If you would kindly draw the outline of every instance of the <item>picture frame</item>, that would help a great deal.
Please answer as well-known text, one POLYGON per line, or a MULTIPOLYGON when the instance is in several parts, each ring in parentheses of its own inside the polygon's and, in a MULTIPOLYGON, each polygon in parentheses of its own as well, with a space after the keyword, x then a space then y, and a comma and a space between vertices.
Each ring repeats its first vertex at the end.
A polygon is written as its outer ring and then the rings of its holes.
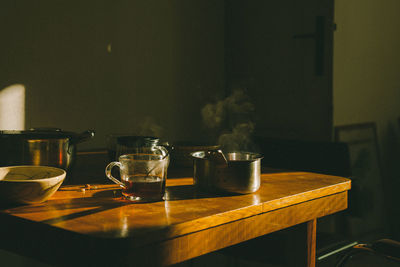
POLYGON ((348 146, 350 160, 351 172, 352 188, 349 193, 349 205, 348 209, 349 217, 349 230, 351 235, 360 237, 379 231, 383 226, 384 197, 383 190, 381 166, 381 161, 378 142, 377 127, 375 122, 362 123, 336 126, 334 129, 334 141, 346 143, 348 146))

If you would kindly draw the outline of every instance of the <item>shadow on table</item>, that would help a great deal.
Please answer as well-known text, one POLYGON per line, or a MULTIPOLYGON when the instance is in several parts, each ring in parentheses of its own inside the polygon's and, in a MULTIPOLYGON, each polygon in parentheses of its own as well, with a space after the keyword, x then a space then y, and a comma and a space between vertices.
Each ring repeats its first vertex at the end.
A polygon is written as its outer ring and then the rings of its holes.
MULTIPOLYGON (((199 199, 206 198, 225 197, 234 196, 240 194, 234 194, 217 191, 211 192, 200 191, 196 189, 193 185, 177 185, 175 186, 170 186, 166 187, 165 200, 170 201, 178 200, 199 199)), ((112 198, 119 197, 122 203, 135 204, 147 204, 150 202, 132 202, 128 200, 123 199, 122 195, 121 190, 104 190, 93 194, 93 197, 104 198, 112 198)))
POLYGON ((40 222, 48 224, 54 224, 63 221, 70 220, 81 217, 124 206, 132 204, 132 202, 125 201, 121 196, 120 192, 115 192, 119 190, 109 190, 113 197, 106 201, 104 201, 104 197, 87 197, 70 199, 69 201, 65 201, 65 199, 56 199, 37 204, 29 205, 12 205, 4 209, 5 213, 11 213, 16 215, 21 214, 32 214, 51 211, 54 217, 40 221, 40 222), (75 212, 66 214, 69 211, 77 210, 75 212))
MULTIPOLYGON (((38 213, 42 212, 51 211, 53 216, 54 217, 39 221, 46 224, 53 224, 95 214, 101 212, 129 205, 143 205, 150 204, 150 202, 133 202, 124 198, 120 189, 110 189, 108 190, 103 190, 95 193, 90 197, 74 198, 67 201, 64 199, 52 199, 42 203, 31 205, 16 205, 10 206, 4 209, 6 211, 17 215, 18 214, 38 213)), ((193 185, 179 185, 177 186, 171 186, 166 188, 166 200, 170 201, 196 199, 222 197, 229 197, 235 195, 221 192, 204 192, 196 190, 193 185)))

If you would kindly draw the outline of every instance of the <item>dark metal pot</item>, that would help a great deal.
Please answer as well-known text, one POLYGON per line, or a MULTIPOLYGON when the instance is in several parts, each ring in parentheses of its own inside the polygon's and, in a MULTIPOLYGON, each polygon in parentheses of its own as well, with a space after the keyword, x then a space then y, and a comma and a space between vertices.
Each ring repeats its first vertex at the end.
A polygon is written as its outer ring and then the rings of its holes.
POLYGON ((65 170, 69 170, 75 160, 76 154, 76 144, 92 138, 95 134, 93 130, 88 130, 82 133, 77 133, 62 131, 59 129, 49 129, 34 129, 23 131, 0 131, 0 166, 31 165, 38 165, 59 167, 65 170))
POLYGON ((205 151, 198 151, 191 154, 194 164, 194 184, 198 189, 208 191, 223 191, 231 193, 246 194, 256 192, 260 186, 261 161, 262 157, 261 154, 248 152, 236 152, 224 154, 227 160, 228 161, 224 163, 214 158, 207 157, 211 155, 205 151))
POLYGON ((168 154, 172 148, 167 141, 161 141, 158 137, 150 136, 141 136, 126 134, 112 134, 107 136, 107 147, 109 158, 112 161, 118 160, 120 156, 124 154, 128 154, 140 152, 142 147, 158 147, 162 153, 168 154))

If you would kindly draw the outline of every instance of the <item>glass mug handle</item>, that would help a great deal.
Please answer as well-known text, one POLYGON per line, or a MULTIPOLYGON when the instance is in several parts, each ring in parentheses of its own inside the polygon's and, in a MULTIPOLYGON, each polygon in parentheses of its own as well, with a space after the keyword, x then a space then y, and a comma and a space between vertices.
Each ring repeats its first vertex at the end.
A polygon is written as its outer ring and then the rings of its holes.
POLYGON ((118 166, 120 169, 122 166, 123 165, 119 162, 110 162, 106 167, 105 173, 108 178, 115 183, 121 186, 121 187, 125 187, 125 185, 120 181, 117 178, 113 177, 111 172, 113 168, 113 167, 118 166))

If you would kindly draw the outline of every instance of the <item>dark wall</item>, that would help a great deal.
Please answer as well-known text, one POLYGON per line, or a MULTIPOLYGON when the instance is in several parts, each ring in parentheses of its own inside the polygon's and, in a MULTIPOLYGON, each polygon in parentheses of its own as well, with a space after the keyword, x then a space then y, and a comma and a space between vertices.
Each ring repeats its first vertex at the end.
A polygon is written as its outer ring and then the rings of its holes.
POLYGON ((236 87, 244 90, 256 107, 253 116, 257 133, 263 136, 281 136, 287 138, 326 140, 331 136, 331 105, 330 60, 327 56, 325 77, 314 77, 314 42, 309 40, 301 41, 293 39, 293 35, 307 31, 314 31, 315 10, 298 11, 301 6, 293 0, 289 6, 265 1, 95 1, 49 1, 5 0, 0 3, 1 16, 0 31, 2 36, 0 69, 1 73, 0 90, 16 83, 25 86, 25 128, 36 127, 55 127, 73 131, 81 131, 91 128, 96 130, 95 140, 80 145, 79 149, 104 147, 106 134, 126 132, 157 135, 172 140, 201 140, 211 133, 202 126, 201 110, 208 103, 212 103, 230 95, 236 87))
POLYGON ((80 148, 104 147, 106 134, 124 132, 159 135, 168 138, 181 139, 202 138, 199 128, 201 121, 200 110, 211 97, 224 91, 224 1, 111 1, 105 0, 95 1, 3 0, 0 4, 0 90, 14 84, 22 84, 25 88, 25 127, 57 127, 65 130, 82 131, 90 128, 97 130, 95 139, 80 146, 80 148))
POLYGON ((244 88, 254 101, 256 112, 254 118, 257 133, 263 136, 279 138, 308 140, 331 141, 332 127, 332 45, 333 1, 264 1, 260 0, 252 1, 230 0, 226 2, 225 18, 226 32, 225 43, 227 84, 230 91, 234 88, 244 88))

